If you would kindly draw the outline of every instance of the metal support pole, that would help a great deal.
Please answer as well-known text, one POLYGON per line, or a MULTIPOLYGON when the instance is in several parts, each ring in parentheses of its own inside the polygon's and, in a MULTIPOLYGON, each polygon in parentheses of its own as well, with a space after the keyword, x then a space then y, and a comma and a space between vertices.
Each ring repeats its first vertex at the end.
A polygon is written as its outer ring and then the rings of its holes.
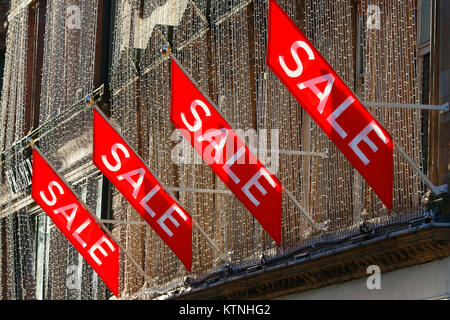
POLYGON ((319 231, 323 230, 323 227, 318 225, 317 223, 313 221, 311 217, 307 214, 307 212, 298 201, 287 189, 283 188, 284 191, 289 198, 296 206, 300 211, 300 212, 308 221, 311 224, 315 231, 319 231))
POLYGON ((442 105, 436 105, 414 104, 400 103, 384 102, 380 102, 362 101, 362 102, 365 106, 380 107, 404 108, 411 109, 437 110, 438 110, 442 112, 448 112, 449 110, 449 104, 448 102, 442 105))
POLYGON ((311 152, 307 151, 289 150, 269 149, 257 149, 260 151, 267 151, 273 154, 295 155, 298 156, 309 156, 313 157, 315 156, 320 157, 324 159, 328 158, 328 150, 324 150, 323 152, 311 152))
MULTIPOLYGON (((396 148, 400 154, 408 163, 430 189, 433 194, 438 195, 448 192, 448 185, 435 186, 422 171, 413 160, 409 156, 400 146, 396 141, 393 141, 396 148)), ((373 102, 361 101, 366 107, 371 106, 392 107, 407 108, 420 109, 435 110, 439 110, 442 112, 449 112, 449 103, 440 106, 436 105, 407 104, 398 103, 378 102, 373 102)))
POLYGON ((146 276, 145 272, 137 263, 131 256, 128 252, 115 238, 112 234, 98 219, 95 215, 92 215, 96 218, 94 218, 105 233, 107 233, 110 238, 114 241, 116 242, 116 243, 130 261, 138 271, 145 280, 146 278, 146 276))
POLYGON ((447 185, 435 186, 428 178, 420 169, 417 165, 400 146, 398 143, 394 142, 394 144, 396 148, 403 157, 413 169, 421 178, 430 189, 433 194, 438 195, 448 192, 448 187, 447 185))
MULTIPOLYGON (((149 226, 147 222, 142 221, 138 221, 118 220, 109 220, 103 219, 105 220, 100 220, 100 223, 117 224, 118 224, 138 225, 143 226, 149 226)), ((217 247, 213 241, 206 233, 198 224, 192 217, 193 225, 193 226, 197 228, 197 229, 205 238, 214 250, 218 252, 218 253, 222 253, 221 252, 218 247, 217 247)))
POLYGON ((213 189, 206 189, 194 188, 174 187, 167 187, 164 189, 173 192, 189 192, 204 193, 223 194, 232 194, 231 191, 227 190, 213 189))
POLYGON ((139 225, 143 226, 144 225, 148 225, 146 222, 142 221, 137 221, 119 220, 113 220, 103 219, 102 218, 101 223, 108 224, 124 224, 135 225, 139 225))
MULTIPOLYGON (((218 252, 219 254, 223 254, 222 253, 212 240, 206 233, 198 224, 194 218, 192 218, 192 220, 193 224, 205 238, 214 250, 218 252)), ((228 255, 224 254, 224 258, 228 263, 228 255)))

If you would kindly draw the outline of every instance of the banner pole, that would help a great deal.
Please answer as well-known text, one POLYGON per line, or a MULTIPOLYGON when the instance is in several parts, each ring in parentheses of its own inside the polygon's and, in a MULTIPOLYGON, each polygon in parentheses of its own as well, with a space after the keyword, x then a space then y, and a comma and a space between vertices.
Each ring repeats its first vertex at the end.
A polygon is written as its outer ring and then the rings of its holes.
MULTIPOLYGON (((214 250, 215 250, 220 254, 222 254, 222 253, 212 240, 206 233, 199 225, 193 217, 191 217, 193 224, 198 230, 205 238, 214 250)), ((224 260, 228 262, 228 256, 225 254, 223 254, 224 260)))
POLYGON ((449 110, 449 104, 448 102, 442 105, 435 105, 421 104, 399 103, 388 102, 370 101, 364 101, 360 100, 365 106, 376 107, 398 108, 414 109, 431 110, 437 110, 443 112, 448 112, 449 110))
MULTIPOLYGON (((395 147, 400 154, 406 161, 411 167, 419 176, 425 184, 429 187, 431 192, 436 195, 440 195, 444 193, 448 192, 448 186, 447 184, 438 186, 435 186, 422 171, 417 165, 413 159, 411 159, 404 149, 397 143, 397 141, 392 138, 392 141, 395 147)), ((448 108, 448 104, 445 104, 441 107, 445 107, 448 108)), ((371 105, 370 103, 364 106, 366 106, 366 108, 371 105)), ((373 116, 371 112, 368 110, 371 115, 373 116)))

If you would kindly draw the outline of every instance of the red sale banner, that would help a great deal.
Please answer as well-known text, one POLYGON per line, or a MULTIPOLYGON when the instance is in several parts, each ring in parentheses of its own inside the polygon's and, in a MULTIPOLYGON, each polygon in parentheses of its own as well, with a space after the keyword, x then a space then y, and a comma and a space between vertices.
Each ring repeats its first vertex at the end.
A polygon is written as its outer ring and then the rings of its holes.
POLYGON ((190 272, 192 265, 192 218, 176 201, 172 196, 167 193, 161 183, 152 174, 138 154, 131 148, 109 122, 98 107, 94 106, 93 162, 97 167, 118 190, 141 216, 165 242, 190 272))
POLYGON ((352 164, 372 188, 388 209, 392 209, 393 167, 393 142, 391 136, 372 116, 318 51, 274 0, 269 1, 269 10, 268 45, 266 62, 269 67, 286 86, 301 105, 352 164))
POLYGON ((98 224, 93 216, 75 193, 56 172, 37 149, 33 149, 32 197, 36 202, 47 214, 57 227, 100 277, 116 297, 118 294, 118 278, 119 264, 118 257, 119 249, 117 244, 107 236, 98 224))
POLYGON ((244 142, 239 138, 214 105, 198 88, 198 87, 172 56, 171 65, 171 108, 170 117, 173 124, 191 144, 196 151, 226 185, 246 207, 260 223, 279 246, 281 241, 281 195, 282 187, 280 181, 263 166, 257 158, 251 154, 244 142))

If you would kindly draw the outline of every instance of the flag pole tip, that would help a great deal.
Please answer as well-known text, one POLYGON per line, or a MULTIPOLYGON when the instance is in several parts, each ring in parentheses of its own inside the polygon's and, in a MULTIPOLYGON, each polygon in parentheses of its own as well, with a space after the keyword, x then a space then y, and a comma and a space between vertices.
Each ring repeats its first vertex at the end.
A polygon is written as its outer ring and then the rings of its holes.
POLYGON ((93 106, 95 102, 93 98, 89 96, 86 96, 85 100, 87 104, 92 106, 92 104, 93 106))
POLYGON ((27 137, 26 142, 31 148, 33 146, 35 142, 33 138, 29 137, 27 137))
POLYGON ((167 56, 171 56, 170 55, 172 51, 171 46, 169 45, 163 45, 160 51, 162 52, 160 53, 167 56))

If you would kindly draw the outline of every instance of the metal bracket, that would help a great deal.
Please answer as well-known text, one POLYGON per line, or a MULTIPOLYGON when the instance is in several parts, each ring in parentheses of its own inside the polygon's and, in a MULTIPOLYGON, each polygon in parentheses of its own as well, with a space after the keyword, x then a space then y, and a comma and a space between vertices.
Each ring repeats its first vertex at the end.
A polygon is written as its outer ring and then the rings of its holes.
POLYGON ((104 95, 105 91, 105 86, 103 83, 99 88, 95 89, 95 90, 92 95, 89 95, 85 97, 85 99, 86 103, 92 105, 96 103, 101 101, 104 95))
POLYGON ((444 194, 448 192, 448 184, 444 184, 444 185, 437 186, 433 186, 433 188, 430 187, 430 189, 435 195, 439 195, 444 194))
POLYGON ((316 232, 325 231, 324 229, 327 227, 327 223, 323 223, 321 224, 317 223, 311 218, 306 210, 302 206, 293 194, 286 189, 284 187, 283 190, 286 194, 299 210, 300 212, 307 220, 311 225, 316 232))

